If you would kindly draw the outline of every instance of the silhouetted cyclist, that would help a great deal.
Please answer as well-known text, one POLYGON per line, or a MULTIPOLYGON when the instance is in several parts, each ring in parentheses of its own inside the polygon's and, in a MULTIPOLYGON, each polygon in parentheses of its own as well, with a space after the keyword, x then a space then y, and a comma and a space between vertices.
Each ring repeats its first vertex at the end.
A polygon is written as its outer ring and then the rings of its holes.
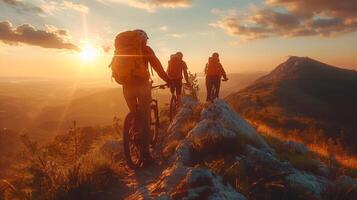
POLYGON ((120 84, 123 86, 123 94, 129 108, 130 112, 138 112, 142 116, 141 119, 144 119, 142 123, 142 127, 144 135, 143 150, 144 164, 153 160, 152 159, 149 151, 150 135, 150 126, 149 122, 150 117, 151 91, 152 82, 150 80, 150 74, 148 69, 149 63, 154 69, 164 82, 170 83, 170 79, 164 70, 159 60, 152 49, 147 45, 148 35, 142 30, 135 30, 133 31, 128 31, 118 34, 115 41, 115 53, 111 65, 113 78, 120 84))
POLYGON ((183 54, 180 52, 175 53, 177 54, 171 55, 170 60, 168 64, 167 73, 171 80, 171 93, 176 93, 178 105, 181 105, 182 82, 183 76, 184 76, 186 83, 189 83, 187 69, 187 65, 183 59, 183 54))
POLYGON ((205 67, 206 83, 207 94, 206 101, 213 101, 214 99, 219 97, 221 79, 223 76, 223 81, 227 81, 228 79, 225 71, 219 59, 219 54, 217 53, 213 53, 205 67))

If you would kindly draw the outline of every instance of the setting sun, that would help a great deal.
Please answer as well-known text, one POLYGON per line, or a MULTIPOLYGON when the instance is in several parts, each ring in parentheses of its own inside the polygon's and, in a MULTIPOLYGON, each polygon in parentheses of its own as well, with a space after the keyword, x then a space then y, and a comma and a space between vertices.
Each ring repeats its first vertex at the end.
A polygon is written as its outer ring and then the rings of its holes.
POLYGON ((81 50, 80 55, 81 59, 84 61, 93 61, 98 55, 98 51, 97 49, 92 46, 94 45, 89 44, 85 44, 81 50))

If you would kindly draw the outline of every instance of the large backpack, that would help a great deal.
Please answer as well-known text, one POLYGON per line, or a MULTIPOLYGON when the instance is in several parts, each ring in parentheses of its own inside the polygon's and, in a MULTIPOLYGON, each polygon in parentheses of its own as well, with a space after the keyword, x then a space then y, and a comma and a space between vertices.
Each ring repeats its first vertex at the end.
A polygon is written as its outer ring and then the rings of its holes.
POLYGON ((145 79, 149 79, 150 75, 144 60, 145 56, 143 50, 143 45, 144 39, 140 33, 136 31, 128 31, 120 33, 116 36, 115 43, 115 52, 110 66, 112 70, 112 76, 116 81, 116 82, 120 84, 124 84, 135 81, 135 78, 145 79))
POLYGON ((168 76, 172 79, 182 79, 183 61, 179 58, 176 56, 171 56, 171 58, 168 64, 168 68, 167 70, 168 76))
POLYGON ((221 66, 219 60, 217 59, 213 59, 215 58, 210 57, 206 67, 207 67, 206 71, 206 75, 209 76, 220 76, 218 77, 222 76, 221 66))

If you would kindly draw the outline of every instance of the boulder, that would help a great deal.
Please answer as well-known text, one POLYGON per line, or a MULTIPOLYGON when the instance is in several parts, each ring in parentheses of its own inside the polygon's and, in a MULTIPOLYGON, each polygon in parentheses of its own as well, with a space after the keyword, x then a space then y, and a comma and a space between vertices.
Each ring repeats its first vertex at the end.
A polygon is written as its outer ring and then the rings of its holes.
POLYGON ((301 142, 287 141, 283 143, 283 145, 284 149, 292 153, 305 154, 309 151, 308 150, 306 146, 301 142))
POLYGON ((310 196, 313 198, 317 199, 321 199, 322 194, 326 189, 329 185, 329 181, 323 177, 315 176, 306 172, 296 171, 295 173, 288 175, 285 179, 287 182, 290 189, 294 190, 300 194, 304 195, 306 198, 310 196))
POLYGON ((202 111, 201 116, 201 120, 206 119, 217 121, 222 123, 223 127, 245 138, 252 144, 272 150, 263 138, 257 133, 253 127, 236 112, 232 109, 230 107, 224 100, 220 99, 216 99, 213 104, 212 104, 202 111))
POLYGON ((170 195, 170 199, 176 200, 180 199, 187 200, 210 199, 245 200, 247 199, 242 195, 233 189, 230 185, 224 184, 222 178, 219 176, 206 169, 198 168, 193 168, 195 169, 190 169, 186 176, 176 188, 174 192, 170 195))

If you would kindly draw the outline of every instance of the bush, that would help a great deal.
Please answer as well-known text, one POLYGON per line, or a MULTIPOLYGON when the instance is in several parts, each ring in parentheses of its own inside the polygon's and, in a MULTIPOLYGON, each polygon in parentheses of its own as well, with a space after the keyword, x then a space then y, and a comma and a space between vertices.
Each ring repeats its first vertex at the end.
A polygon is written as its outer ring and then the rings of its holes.
POLYGON ((189 92, 188 94, 183 93, 186 95, 188 95, 194 98, 194 99, 198 99, 199 86, 197 76, 198 78, 197 73, 194 73, 194 74, 190 72, 188 72, 188 77, 189 87, 187 88, 189 92))

